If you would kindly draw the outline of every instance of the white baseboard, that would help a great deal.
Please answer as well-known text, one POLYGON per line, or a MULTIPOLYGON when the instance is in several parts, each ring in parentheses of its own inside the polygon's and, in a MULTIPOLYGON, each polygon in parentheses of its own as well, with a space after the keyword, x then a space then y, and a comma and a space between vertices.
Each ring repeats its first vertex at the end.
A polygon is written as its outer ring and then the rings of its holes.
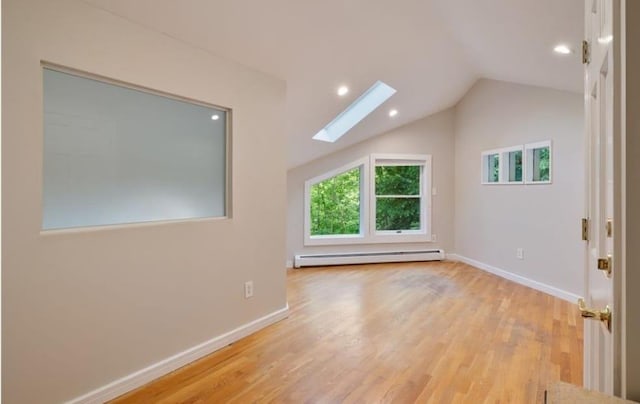
POLYGON ((533 280, 487 264, 475 260, 458 254, 453 253, 446 256, 448 260, 463 262, 464 263, 485 271, 501 277, 529 287, 548 294, 573 303, 576 303, 580 296, 546 284, 538 281, 533 280))
POLYGON ((211 339, 124 377, 67 402, 67 404, 96 404, 106 402, 173 371, 224 347, 265 327, 288 317, 289 309, 288 305, 281 309, 239 327, 231 331, 211 339))
POLYGON ((293 260, 286 260, 286 264, 285 264, 287 269, 293 268, 293 260))

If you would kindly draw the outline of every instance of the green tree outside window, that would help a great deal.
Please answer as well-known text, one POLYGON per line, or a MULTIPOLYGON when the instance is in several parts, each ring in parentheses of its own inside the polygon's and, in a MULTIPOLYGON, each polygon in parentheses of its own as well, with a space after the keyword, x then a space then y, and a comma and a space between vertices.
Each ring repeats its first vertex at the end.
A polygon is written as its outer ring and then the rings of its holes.
POLYGON ((311 236, 326 235, 356 235, 360 233, 360 168, 356 168, 320 182, 311 186, 310 196, 311 236))
POLYGON ((385 231, 419 230, 421 225, 420 220, 420 213, 421 197, 420 186, 421 166, 376 166, 375 171, 376 206, 376 231, 385 231))

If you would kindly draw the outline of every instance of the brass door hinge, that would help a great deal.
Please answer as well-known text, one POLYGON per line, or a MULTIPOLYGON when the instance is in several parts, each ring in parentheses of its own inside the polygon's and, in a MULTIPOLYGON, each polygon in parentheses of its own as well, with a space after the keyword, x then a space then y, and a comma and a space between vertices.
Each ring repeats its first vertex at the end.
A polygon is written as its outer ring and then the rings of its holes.
POLYGON ((590 62, 590 53, 591 53, 589 41, 583 40, 582 43, 582 63, 585 64, 589 64, 590 62))
POLYGON ((597 261, 597 269, 598 269, 604 272, 609 277, 612 271, 612 257, 613 256, 609 255, 605 258, 598 258, 597 261))
POLYGON ((582 240, 587 241, 589 240, 589 220, 586 218, 582 218, 581 221, 581 234, 582 240))

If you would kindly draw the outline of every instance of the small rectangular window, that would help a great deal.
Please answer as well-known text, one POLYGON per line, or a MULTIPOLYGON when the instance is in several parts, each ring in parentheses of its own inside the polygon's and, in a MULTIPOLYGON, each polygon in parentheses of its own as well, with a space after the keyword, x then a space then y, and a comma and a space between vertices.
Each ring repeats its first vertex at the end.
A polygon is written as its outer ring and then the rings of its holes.
POLYGON ((515 146, 513 147, 505 148, 500 150, 501 160, 501 168, 502 172, 501 183, 514 184, 519 184, 523 183, 523 146, 515 146))
POLYGON ((495 151, 487 151, 482 154, 482 183, 496 183, 500 182, 500 177, 501 157, 499 152, 495 151))
POLYGON ((517 151, 513 151, 508 153, 508 164, 507 162, 508 170, 508 182, 522 182, 522 149, 517 151))
POLYGON ((229 110, 205 104, 119 84, 107 80, 87 77, 79 73, 45 67, 43 71, 44 123, 42 230, 156 221, 227 216, 229 196, 227 191, 229 162, 227 156, 229 110))
POLYGON ((534 143, 525 145, 526 161, 527 166, 526 175, 526 183, 540 183, 542 184, 551 182, 552 166, 551 141, 543 141, 545 142, 534 143))

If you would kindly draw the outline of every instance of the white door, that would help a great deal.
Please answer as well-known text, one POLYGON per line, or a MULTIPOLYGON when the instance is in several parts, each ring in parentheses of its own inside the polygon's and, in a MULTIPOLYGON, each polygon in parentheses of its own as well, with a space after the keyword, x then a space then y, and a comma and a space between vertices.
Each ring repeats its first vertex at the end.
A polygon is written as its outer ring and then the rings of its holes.
POLYGON ((620 395, 619 352, 620 318, 616 317, 617 298, 620 293, 620 273, 616 271, 616 256, 620 211, 615 207, 620 205, 619 194, 619 157, 618 153, 620 140, 620 95, 619 74, 620 56, 618 38, 614 35, 619 29, 620 0, 585 0, 585 26, 586 56, 583 48, 583 56, 585 64, 585 101, 587 144, 587 230, 587 254, 585 268, 585 293, 581 308, 583 315, 595 321, 585 321, 585 342, 584 383, 586 388, 616 395, 620 395))

